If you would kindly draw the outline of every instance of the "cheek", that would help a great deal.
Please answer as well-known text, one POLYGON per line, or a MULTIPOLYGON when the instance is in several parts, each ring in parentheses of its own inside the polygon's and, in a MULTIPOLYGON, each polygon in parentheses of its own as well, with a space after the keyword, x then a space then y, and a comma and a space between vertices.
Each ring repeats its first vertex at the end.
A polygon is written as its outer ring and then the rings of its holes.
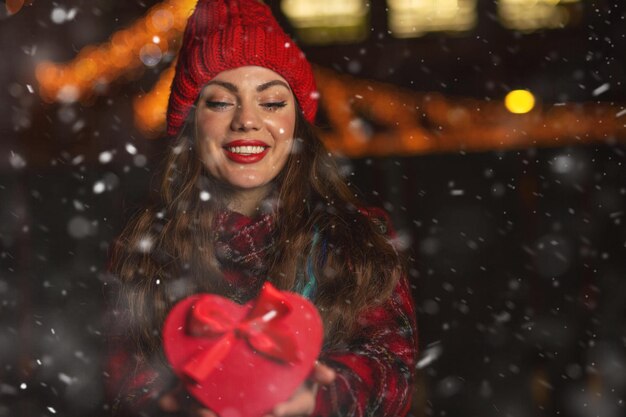
POLYGON ((230 119, 228 113, 212 112, 205 109, 198 112, 196 118, 196 126, 198 137, 208 138, 213 139, 222 137, 230 125, 230 119))
POLYGON ((220 143, 220 138, 224 134, 220 132, 220 127, 219 120, 214 120, 215 118, 208 117, 204 117, 198 118, 196 126, 196 136, 199 148, 200 151, 204 154, 208 152, 214 152, 220 143))
POLYGON ((205 141, 212 136, 212 132, 210 127, 213 126, 206 119, 208 118, 201 118, 203 119, 198 119, 196 126, 196 136, 203 141, 205 141))
POLYGON ((288 157, 288 155, 294 152, 294 140, 291 136, 287 138, 285 138, 282 142, 282 146, 283 148, 281 154, 281 159, 286 160, 288 157))
POLYGON ((201 162, 205 169, 214 176, 217 176, 218 172, 218 163, 215 152, 211 150, 210 146, 204 141, 199 141, 198 146, 198 155, 201 162))
POLYGON ((295 127, 295 117, 289 115, 285 115, 267 120, 266 124, 277 140, 286 141, 290 141, 293 139, 295 127))
POLYGON ((218 168, 220 159, 220 148, 218 142, 215 138, 216 137, 209 132, 199 129, 196 136, 196 144, 199 158, 207 170, 216 177, 218 168))

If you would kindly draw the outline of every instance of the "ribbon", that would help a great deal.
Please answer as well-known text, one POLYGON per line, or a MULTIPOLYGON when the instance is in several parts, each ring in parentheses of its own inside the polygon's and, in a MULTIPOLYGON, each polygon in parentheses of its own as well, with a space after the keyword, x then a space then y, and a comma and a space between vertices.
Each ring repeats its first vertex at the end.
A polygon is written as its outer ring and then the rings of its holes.
POLYGON ((183 367, 183 372, 197 383, 204 381, 231 349, 238 339, 244 339, 253 350, 281 363, 292 363, 300 360, 300 353, 293 335, 281 323, 281 319, 290 313, 291 307, 281 292, 276 289, 267 282, 263 287, 257 301, 247 316, 240 321, 235 321, 224 313, 211 297, 200 298, 193 306, 190 313, 188 327, 189 334, 195 337, 208 338, 219 338, 216 344, 207 350, 199 352, 190 359, 183 367))

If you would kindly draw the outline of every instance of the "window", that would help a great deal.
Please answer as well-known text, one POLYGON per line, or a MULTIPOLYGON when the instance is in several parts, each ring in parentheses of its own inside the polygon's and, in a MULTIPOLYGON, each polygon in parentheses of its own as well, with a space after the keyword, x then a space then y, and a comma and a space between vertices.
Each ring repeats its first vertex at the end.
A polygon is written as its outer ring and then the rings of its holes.
POLYGON ((461 32, 470 30, 475 26, 477 21, 476 0, 388 0, 389 11, 388 16, 388 23, 389 29, 393 36, 400 38, 417 37, 433 31, 461 32))
POLYGON ((362 41, 367 36, 368 28, 369 7, 364 0, 282 0, 281 5, 282 10, 296 30, 299 39, 304 43, 313 44, 346 43, 362 41))
POLYGON ((532 31, 540 29, 560 28, 566 26, 576 20, 581 13, 580 0, 499 0, 498 5, 498 12, 500 20, 505 27, 522 31, 532 31))

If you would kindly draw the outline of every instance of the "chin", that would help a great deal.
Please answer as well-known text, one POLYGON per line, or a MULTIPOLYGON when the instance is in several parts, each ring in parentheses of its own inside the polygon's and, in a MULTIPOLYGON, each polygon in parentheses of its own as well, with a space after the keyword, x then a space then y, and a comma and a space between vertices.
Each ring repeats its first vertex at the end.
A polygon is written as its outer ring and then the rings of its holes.
POLYGON ((267 187, 269 183, 261 180, 257 178, 237 178, 239 179, 234 179, 227 181, 229 185, 236 189, 242 190, 243 191, 248 190, 252 190, 260 188, 267 187))

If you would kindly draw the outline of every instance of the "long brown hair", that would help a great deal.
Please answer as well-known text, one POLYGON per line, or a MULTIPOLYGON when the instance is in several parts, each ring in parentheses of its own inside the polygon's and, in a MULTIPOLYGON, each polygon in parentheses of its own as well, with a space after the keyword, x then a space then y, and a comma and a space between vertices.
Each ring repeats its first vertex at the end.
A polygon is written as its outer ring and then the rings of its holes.
MULTIPOLYGON (((363 310, 388 298, 403 271, 403 262, 375 221, 358 210, 364 206, 344 181, 332 157, 324 147, 313 128, 297 110, 294 149, 279 176, 275 180, 277 202, 275 210, 275 241, 268 273, 269 280, 278 288, 291 291, 298 285, 297 277, 312 272, 318 284, 314 302, 320 311, 325 327, 325 342, 328 347, 348 342, 355 336, 357 315, 363 310), (313 244, 314 233, 321 237, 326 245, 313 244), (312 259, 312 270, 304 271, 305 258, 312 259)), ((113 248, 111 268, 121 281, 121 297, 131 327, 129 332, 144 354, 154 353, 160 345, 160 327, 169 308, 180 299, 196 292, 226 293, 226 284, 220 272, 214 249, 214 221, 217 213, 226 208, 230 193, 204 169, 195 148, 193 114, 168 153, 162 174, 160 190, 154 205, 138 213, 125 228, 113 248), (211 197, 206 201, 200 198, 200 190, 207 191, 211 197)))

